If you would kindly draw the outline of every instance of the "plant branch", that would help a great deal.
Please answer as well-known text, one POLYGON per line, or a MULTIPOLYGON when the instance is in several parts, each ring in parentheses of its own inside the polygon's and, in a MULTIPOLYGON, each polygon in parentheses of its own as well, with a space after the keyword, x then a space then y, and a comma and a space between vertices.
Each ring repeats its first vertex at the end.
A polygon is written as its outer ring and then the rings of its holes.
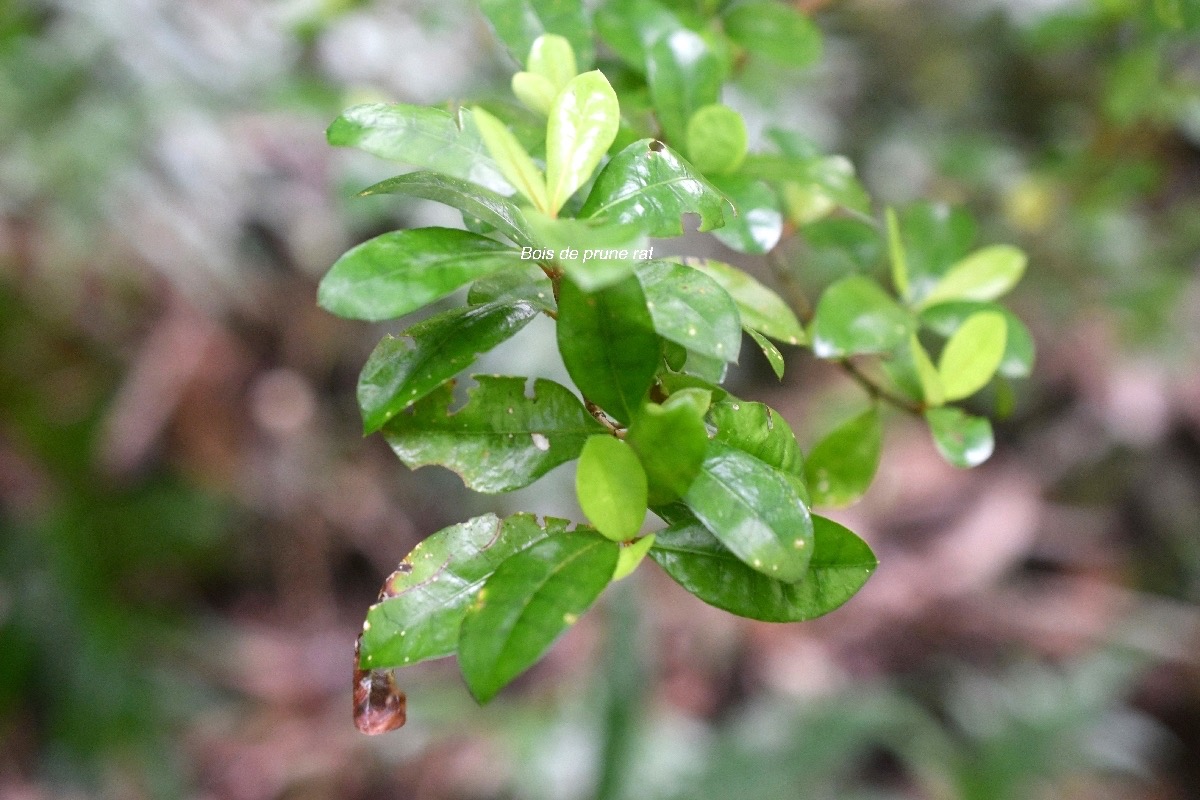
POLYGON ((836 362, 840 367, 874 399, 885 402, 907 413, 917 416, 922 416, 925 410, 924 406, 894 393, 874 380, 849 359, 842 359, 836 362))

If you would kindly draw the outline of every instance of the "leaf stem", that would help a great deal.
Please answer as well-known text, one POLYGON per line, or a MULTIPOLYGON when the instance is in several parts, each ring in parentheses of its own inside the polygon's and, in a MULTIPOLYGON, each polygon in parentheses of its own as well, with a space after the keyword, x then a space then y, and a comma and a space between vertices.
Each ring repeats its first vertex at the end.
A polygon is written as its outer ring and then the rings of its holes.
POLYGON ((626 433, 625 428, 621 427, 614 421, 596 404, 584 396, 584 402, 586 410, 599 422, 618 438, 624 438, 626 433))
POLYGON ((849 359, 842 359, 835 362, 875 400, 886 402, 900 410, 918 417, 923 416, 925 409, 923 405, 912 401, 892 392, 874 380, 849 359))

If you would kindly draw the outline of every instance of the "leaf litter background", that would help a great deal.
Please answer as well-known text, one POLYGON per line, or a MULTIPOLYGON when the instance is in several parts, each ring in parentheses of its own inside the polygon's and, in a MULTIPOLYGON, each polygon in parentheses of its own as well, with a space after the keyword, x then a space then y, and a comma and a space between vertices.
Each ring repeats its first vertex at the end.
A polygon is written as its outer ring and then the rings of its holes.
MULTIPOLYGON (((924 199, 965 204, 982 220, 980 242, 1017 241, 1031 253, 1031 273, 1014 300, 1039 341, 1036 375, 1018 386, 992 461, 970 473, 947 468, 916 423, 889 416, 880 476, 862 503, 837 515, 870 541, 883 563, 861 596, 816 623, 781 626, 740 620, 694 601, 649 564, 604 599, 533 672, 484 710, 472 703, 451 661, 401 671, 411 722, 388 737, 363 738, 349 721, 351 649, 367 606, 396 562, 427 533, 485 511, 572 514, 570 467, 513 496, 476 497, 447 472, 404 470, 378 436, 363 440, 353 392, 358 370, 387 327, 342 322, 315 307, 315 281, 345 247, 398 225, 456 224, 446 209, 384 197, 350 201, 352 192, 389 176, 387 165, 325 147, 322 131, 341 108, 366 98, 428 103, 504 90, 512 67, 475 9, 461 2, 39 1, 0 8, 0 799, 61 798, 1165 798, 1200 798, 1200 103, 1200 45, 1178 35, 1166 44, 1142 35, 1134 3, 807 1, 827 37, 823 64, 785 80, 749 73, 731 100, 759 127, 779 120, 852 157, 878 200, 900 205, 924 199)), ((746 345, 733 390, 778 408, 807 445, 864 406, 853 383, 803 355, 790 358, 784 382, 746 345)), ((560 370, 547 327, 537 322, 479 371, 553 376, 560 370)), ((856 267, 811 237, 777 254, 804 286, 821 287, 856 267)), ((768 279, 766 262, 744 262, 768 279)))

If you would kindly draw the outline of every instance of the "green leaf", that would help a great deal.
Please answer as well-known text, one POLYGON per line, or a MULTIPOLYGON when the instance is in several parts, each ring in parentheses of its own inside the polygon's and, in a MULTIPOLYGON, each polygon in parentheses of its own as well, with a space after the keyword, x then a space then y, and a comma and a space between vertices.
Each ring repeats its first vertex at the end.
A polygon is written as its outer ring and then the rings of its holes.
POLYGON ((661 143, 650 139, 643 139, 627 146, 610 161, 601 172, 579 213, 580 217, 601 217, 623 223, 638 223, 653 237, 668 238, 683 235, 682 215, 692 213, 700 215, 700 232, 722 227, 735 212, 731 202, 672 150, 661 143))
POLYGON ((637 271, 646 299, 655 330, 663 337, 701 355, 729 362, 736 362, 741 343, 741 329, 737 307, 727 292, 715 281, 703 272, 674 262, 652 261, 641 265, 637 271))
POLYGON ((516 72, 511 79, 511 88, 514 94, 521 103, 531 110, 543 116, 548 116, 559 91, 552 82, 543 76, 529 72, 516 72))
POLYGON ((738 175, 714 177, 713 184, 733 202, 737 215, 727 221, 726 226, 713 231, 713 235, 730 248, 742 253, 763 254, 773 249, 781 239, 783 230, 783 218, 778 197, 767 184, 759 180, 738 175))
POLYGON ((938 367, 946 401, 953 401, 967 397, 984 387, 995 374, 1004 356, 1007 334, 1007 324, 1003 314, 984 310, 972 315, 963 323, 948 341, 940 356, 938 367))
POLYGON ((871 484, 879 464, 882 444, 882 425, 877 408, 872 408, 840 426, 815 445, 808 457, 806 472, 814 506, 839 507, 848 505, 859 499, 871 484))
POLYGON ((709 445, 701 470, 684 497, 686 504, 711 532, 742 561, 754 569, 778 580, 793 583, 804 578, 812 551, 812 520, 793 483, 781 472, 745 452, 714 440, 709 445))
POLYGON ((554 263, 563 270, 572 281, 587 291, 595 291, 618 282, 632 274, 638 262, 650 257, 652 253, 642 229, 637 224, 616 224, 606 221, 565 218, 553 218, 531 211, 528 219, 541 244, 555 253, 554 263))
POLYGON ((908 273, 907 258, 897 216, 892 208, 888 207, 885 212, 889 255, 893 285, 898 295, 903 299, 908 300, 911 295, 908 273))
POLYGON ((723 64, 706 40, 696 32, 681 28, 666 34, 651 44, 646 51, 647 82, 660 123, 668 141, 678 146, 686 145, 688 119, 702 107, 718 102, 725 75, 723 64))
POLYGON ((328 129, 327 138, 330 145, 356 148, 385 159, 423 169, 430 170, 474 183, 506 196, 514 191, 497 165, 488 154, 470 112, 461 110, 458 121, 449 113, 439 109, 410 105, 365 104, 353 107, 343 112, 328 129))
POLYGON ((819 30, 805 15, 785 4, 764 0, 735 6, 723 19, 724 29, 731 39, 753 53, 781 64, 796 67, 810 66, 821 59, 822 41, 819 30))
POLYGON ((546 152, 548 198, 547 214, 555 215, 575 192, 586 183, 615 139, 619 127, 620 113, 617 97, 608 81, 599 70, 574 77, 556 98, 549 115, 546 152))
POLYGON ((951 266, 969 252, 977 234, 977 228, 971 215, 962 209, 934 203, 916 203, 898 213, 900 233, 904 244, 910 288, 909 301, 926 296, 951 266))
POLYGON ((502 521, 494 515, 489 514, 442 530, 426 538, 402 560, 398 568, 385 582, 380 598, 368 611, 361 641, 360 662, 362 668, 380 669, 412 664, 454 654, 457 645, 461 621, 469 604, 486 579, 509 557, 550 536, 563 533, 568 522, 547 518, 543 528, 531 514, 519 514, 502 521))
POLYGON ((585 397, 598 405, 620 422, 628 423, 640 407, 644 396, 652 383, 658 366, 659 344, 640 284, 636 277, 630 276, 621 282, 592 293, 587 293, 568 280, 561 281, 557 333, 558 346, 568 373, 585 397))
POLYGON ((753 330, 747 329, 747 333, 757 344, 768 361, 773 371, 779 380, 783 378, 785 366, 783 355, 770 340, 753 330))
POLYGON ((640 564, 652 547, 657 537, 653 533, 628 544, 623 544, 619 552, 618 563, 612 578, 613 582, 621 580, 631 574, 640 564))
POLYGON ((804 459, 790 426, 775 410, 762 403, 745 401, 730 397, 713 405, 711 411, 713 425, 717 427, 716 440, 746 453, 787 475, 803 480, 805 474, 804 459))
POLYGON ((566 87, 573 78, 578 74, 578 70, 574 51, 569 40, 556 34, 545 34, 537 38, 531 46, 525 65, 528 71, 545 79, 550 83, 556 93, 566 87))
POLYGON ((552 282, 538 267, 527 263, 524 268, 509 270, 493 274, 474 282, 469 291, 467 301, 470 305, 480 305, 496 302, 526 302, 541 311, 553 311, 555 307, 552 282))
POLYGON ((997 245, 980 249, 955 264, 920 302, 921 309, 950 300, 965 300, 986 301, 1002 296, 1015 286, 1025 271, 1027 260, 1025 254, 1016 248, 1004 245, 997 245))
POLYGON ((835 283, 826 289, 818 304, 810 331, 813 342, 813 352, 819 359, 844 358, 856 354, 879 353, 888 351, 905 341, 915 328, 915 320, 909 312, 900 306, 874 280, 861 276, 850 276, 835 283))
POLYGON ((813 619, 840 607, 862 587, 875 569, 878 562, 868 545, 846 528, 825 518, 813 515, 813 553, 806 576, 799 582, 789 583, 773 579, 749 568, 694 519, 679 522, 658 533, 649 555, 681 586, 706 603, 744 617, 769 622, 795 622, 813 619))
POLYGON ((654 0, 610 0, 597 6, 595 19, 597 28, 605 42, 628 66, 640 73, 644 73, 646 68, 646 51, 652 44, 670 33, 685 28, 678 16, 654 0))
POLYGON ((476 108, 474 112, 475 121, 486 148, 505 177, 536 208, 544 211, 549 208, 546 179, 542 172, 534 163, 528 153, 509 129, 498 119, 482 109, 476 108))
POLYGON ((947 462, 959 468, 970 468, 981 464, 989 458, 994 448, 994 439, 991 424, 986 418, 971 416, 956 408, 947 407, 927 410, 925 416, 938 451, 947 462))
POLYGON ((360 376, 357 395, 364 422, 364 434, 374 433, 399 412, 424 397, 475 361, 476 357, 515 335, 538 314, 538 310, 529 304, 519 303, 499 303, 454 309, 411 327, 399 337, 385 337, 371 354, 360 376))
POLYGON ((681 262, 699 270, 715 280, 735 301, 744 327, 788 344, 799 345, 807 341, 804 331, 795 315, 784 301, 775 293, 741 270, 722 262, 705 259, 681 258, 681 262))
POLYGON ((921 391, 922 396, 926 404, 933 407, 942 406, 946 401, 945 390, 940 376, 929 355, 914 333, 909 339, 909 352, 921 391))
POLYGON ((644 405, 630 425, 627 441, 638 454, 648 479, 649 501, 656 506, 668 503, 685 494, 700 470, 708 445, 708 433, 704 421, 704 409, 693 402, 691 392, 708 396, 707 392, 686 389, 673 395, 662 405, 650 403, 644 405))
POLYGON ((581 509, 599 532, 613 541, 627 541, 632 539, 641 528, 647 509, 647 476, 633 448, 625 442, 607 434, 597 434, 588 439, 581 453, 576 476, 576 493, 581 509))
POLYGON ((560 35, 568 40, 581 68, 589 67, 594 59, 593 36, 582 0, 480 0, 480 7, 495 29, 497 36, 508 48, 514 59, 523 63, 539 37, 547 33, 560 35))
POLYGON ((431 171, 418 171, 391 178, 378 183, 360 192, 358 196, 369 196, 382 194, 399 194, 439 202, 457 209, 486 223, 506 236, 518 245, 530 246, 534 244, 524 214, 516 204, 495 192, 463 180, 431 171))
POLYGON ((463 618, 458 645, 458 662, 471 693, 481 702, 488 702, 502 688, 542 657, 561 633, 573 624, 591 605, 611 581, 618 559, 618 545, 597 535, 577 532, 551 536, 516 554, 501 564, 480 590, 463 618))
POLYGON ((704 174, 721 174, 735 172, 747 156, 748 145, 748 135, 744 119, 735 109, 716 103, 698 108, 688 121, 686 129, 686 149, 691 163, 704 174))
POLYGON ((401 460, 411 469, 431 464, 441 465, 459 474, 468 488, 485 493, 504 492, 527 486, 557 466, 577 457, 588 437, 604 430, 568 389, 547 379, 535 380, 532 397, 525 394, 525 378, 476 376, 478 384, 471 392, 465 406, 451 414, 452 387, 448 384, 413 406, 412 412, 395 416, 383 429, 386 440, 401 460))
POLYGON ((1004 355, 998 371, 1003 376, 1009 378, 1024 378, 1031 374, 1035 357, 1035 343, 1027 327, 1016 315, 999 304, 961 301, 934 305, 922 311, 920 315, 921 322, 940 335, 947 338, 951 337, 969 316, 982 311, 988 311, 1004 314, 1007 326, 1007 332, 1004 355))
POLYGON ((347 318, 377 321, 400 317, 448 295, 458 288, 478 278, 521 265, 519 251, 487 237, 455 229, 431 227, 385 233, 353 248, 336 261, 319 286, 318 303, 332 313, 347 318))
POLYGON ((870 212, 870 198, 856 177, 852 162, 841 156, 811 156, 803 157, 769 154, 750 154, 744 162, 738 174, 778 184, 782 184, 794 190, 788 194, 790 204, 802 206, 792 211, 796 222, 806 224, 822 217, 838 206, 864 214, 870 212))

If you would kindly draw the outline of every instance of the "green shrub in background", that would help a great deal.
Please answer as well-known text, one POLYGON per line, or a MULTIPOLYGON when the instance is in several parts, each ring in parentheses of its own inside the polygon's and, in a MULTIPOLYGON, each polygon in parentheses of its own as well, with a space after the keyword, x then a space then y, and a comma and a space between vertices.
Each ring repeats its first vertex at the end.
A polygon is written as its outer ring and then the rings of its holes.
POLYGON ((924 417, 940 454, 957 467, 975 467, 994 447, 990 422, 955 405, 992 383, 1028 375, 1034 347, 1024 324, 997 302, 1025 273, 1025 255, 1009 245, 974 246, 971 218, 925 206, 878 217, 847 159, 824 154, 802 134, 772 128, 769 152, 750 152, 743 117, 720 102, 722 87, 748 63, 769 62, 782 69, 809 66, 821 53, 821 35, 806 16, 773 0, 733 4, 615 0, 589 14, 580 2, 487 0, 482 4, 499 37, 526 68, 512 78, 517 104, 474 105, 451 110, 403 105, 363 105, 347 110, 329 129, 329 139, 416 169, 364 190, 435 200, 462 211, 466 230, 427 228, 387 232, 348 251, 321 282, 319 303, 340 316, 375 321, 400 318, 466 288, 466 305, 435 315, 380 343, 361 373, 358 396, 367 433, 381 432, 405 465, 449 467, 477 492, 505 492, 529 485, 558 465, 578 458, 576 494, 591 526, 524 515, 476 518, 431 535, 406 558, 368 613, 361 642, 364 714, 395 709, 393 694, 370 692, 372 672, 455 654, 472 694, 484 703, 542 656, 614 580, 624 577, 647 555, 687 590, 710 604, 749 618, 779 622, 811 619, 843 605, 865 582, 877 564, 869 546, 844 527, 809 510, 851 504, 868 488, 880 458, 883 404, 924 417), (868 410, 827 435, 804 457, 787 422, 762 403, 734 397, 721 387, 728 366, 740 358, 744 331, 782 377, 782 347, 805 347, 848 370, 874 401, 868 410), (787 234, 807 233, 862 264, 824 290, 805 323, 778 294, 735 266, 708 259, 653 256, 663 240, 682 235, 684 214, 740 253, 769 254, 787 234), (556 320, 558 350, 578 393, 549 380, 477 375, 465 405, 454 408, 453 380, 481 354, 512 337, 540 313, 556 320), (639 538, 647 510, 664 520, 666 528, 639 538), (866 253, 887 253, 881 276, 866 253))

